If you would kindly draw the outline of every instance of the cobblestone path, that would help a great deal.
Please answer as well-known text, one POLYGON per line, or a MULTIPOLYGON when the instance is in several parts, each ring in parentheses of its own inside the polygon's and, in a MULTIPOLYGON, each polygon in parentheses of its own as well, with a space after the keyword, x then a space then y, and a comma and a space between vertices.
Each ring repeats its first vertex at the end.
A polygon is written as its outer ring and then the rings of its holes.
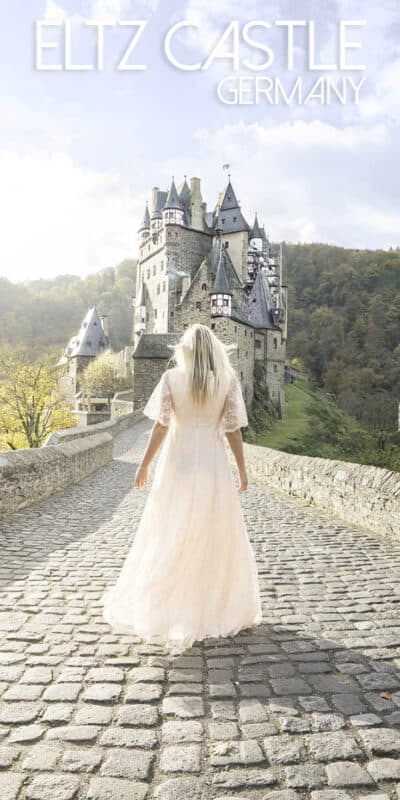
POLYGON ((258 563, 264 602, 264 625, 228 640, 210 640, 177 658, 126 635, 116 635, 102 619, 99 597, 116 578, 132 540, 148 490, 132 489, 134 470, 151 425, 146 421, 118 437, 115 460, 82 482, 29 509, 23 510, 2 522, 0 578, 0 800, 210 800, 217 797, 232 800, 397 800, 400 796, 400 543, 347 527, 254 485, 241 498, 258 563))

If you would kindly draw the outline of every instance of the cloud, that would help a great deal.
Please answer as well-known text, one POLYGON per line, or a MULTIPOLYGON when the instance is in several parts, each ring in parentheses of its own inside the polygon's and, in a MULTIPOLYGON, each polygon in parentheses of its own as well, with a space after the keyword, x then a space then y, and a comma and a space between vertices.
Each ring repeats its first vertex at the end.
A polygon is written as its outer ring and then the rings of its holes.
POLYGON ((64 8, 56 3, 55 0, 46 0, 45 12, 44 13, 43 18, 49 21, 53 21, 58 22, 63 21, 67 16, 64 8))
MULTIPOLYGON (((242 204, 242 210, 250 222, 256 209, 274 240, 303 241, 325 241, 346 246, 378 248, 399 244, 400 217, 396 198, 398 190, 391 165, 397 160, 397 140, 396 131, 379 124, 340 128, 317 120, 308 123, 300 121, 275 125, 236 123, 217 130, 201 129, 194 135, 200 160, 198 171, 210 172, 209 164, 231 163, 232 179, 242 204)), ((214 194, 220 188, 213 183, 214 194)))
POLYGON ((133 255, 136 239, 136 223, 143 211, 144 197, 132 198, 121 175, 80 168, 68 154, 22 154, 4 149, 0 153, 0 170, 3 178, 0 184, 0 213, 2 221, 2 234, 0 242, 0 260, 13 280, 23 280, 35 277, 49 277, 63 273, 86 274, 117 263, 123 258, 133 255))

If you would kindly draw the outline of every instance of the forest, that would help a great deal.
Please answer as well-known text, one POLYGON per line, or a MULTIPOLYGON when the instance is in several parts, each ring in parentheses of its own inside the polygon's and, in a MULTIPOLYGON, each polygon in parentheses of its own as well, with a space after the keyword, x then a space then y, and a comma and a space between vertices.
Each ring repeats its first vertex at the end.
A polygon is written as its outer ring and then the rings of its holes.
MULTIPOLYGON (((377 251, 348 249, 322 244, 284 244, 284 281, 288 284, 289 306, 288 358, 307 373, 311 389, 321 390, 344 415, 357 423, 356 429, 352 426, 351 438, 367 436, 363 458, 365 462, 399 469, 398 405, 400 397, 400 250, 377 251)), ((33 280, 18 284, 0 277, 0 349, 26 349, 33 360, 45 357, 58 359, 71 336, 77 332, 87 309, 95 303, 100 314, 108 314, 112 350, 117 351, 130 343, 136 276, 136 261, 126 260, 115 268, 109 267, 82 279, 74 275, 61 275, 49 280, 33 280)))

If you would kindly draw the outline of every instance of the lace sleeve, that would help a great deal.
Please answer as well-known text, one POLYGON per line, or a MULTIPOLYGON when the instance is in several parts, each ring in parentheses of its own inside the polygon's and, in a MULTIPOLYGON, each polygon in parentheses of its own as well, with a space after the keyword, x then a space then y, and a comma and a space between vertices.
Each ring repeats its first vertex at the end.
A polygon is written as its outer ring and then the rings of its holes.
POLYGON ((168 375, 168 371, 165 371, 155 386, 143 409, 143 413, 151 419, 156 420, 163 426, 168 426, 170 419, 172 407, 172 398, 168 375))
POLYGON ((248 426, 248 419, 246 406, 244 401, 240 382, 236 375, 234 375, 231 382, 225 401, 222 414, 221 427, 222 433, 232 432, 240 428, 248 426))

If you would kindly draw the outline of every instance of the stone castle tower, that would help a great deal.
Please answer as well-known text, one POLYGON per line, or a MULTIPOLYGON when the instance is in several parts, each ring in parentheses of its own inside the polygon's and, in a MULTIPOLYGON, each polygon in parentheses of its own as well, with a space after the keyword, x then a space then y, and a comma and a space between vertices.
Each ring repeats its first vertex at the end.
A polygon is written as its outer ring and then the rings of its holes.
POLYGON ((147 204, 139 232, 139 251, 133 332, 133 383, 134 409, 144 405, 161 373, 167 368, 171 353, 168 345, 176 342, 186 326, 195 321, 208 325, 222 341, 238 345, 231 360, 241 379, 243 393, 248 408, 252 402, 255 362, 261 359, 265 365, 266 382, 270 399, 281 410, 284 405, 284 374, 287 332, 287 291, 282 282, 282 247, 271 245, 256 216, 252 228, 245 220, 230 180, 218 199, 214 209, 209 212, 202 197, 200 179, 194 177, 177 188, 173 179, 169 191, 152 190, 150 208, 147 204))

